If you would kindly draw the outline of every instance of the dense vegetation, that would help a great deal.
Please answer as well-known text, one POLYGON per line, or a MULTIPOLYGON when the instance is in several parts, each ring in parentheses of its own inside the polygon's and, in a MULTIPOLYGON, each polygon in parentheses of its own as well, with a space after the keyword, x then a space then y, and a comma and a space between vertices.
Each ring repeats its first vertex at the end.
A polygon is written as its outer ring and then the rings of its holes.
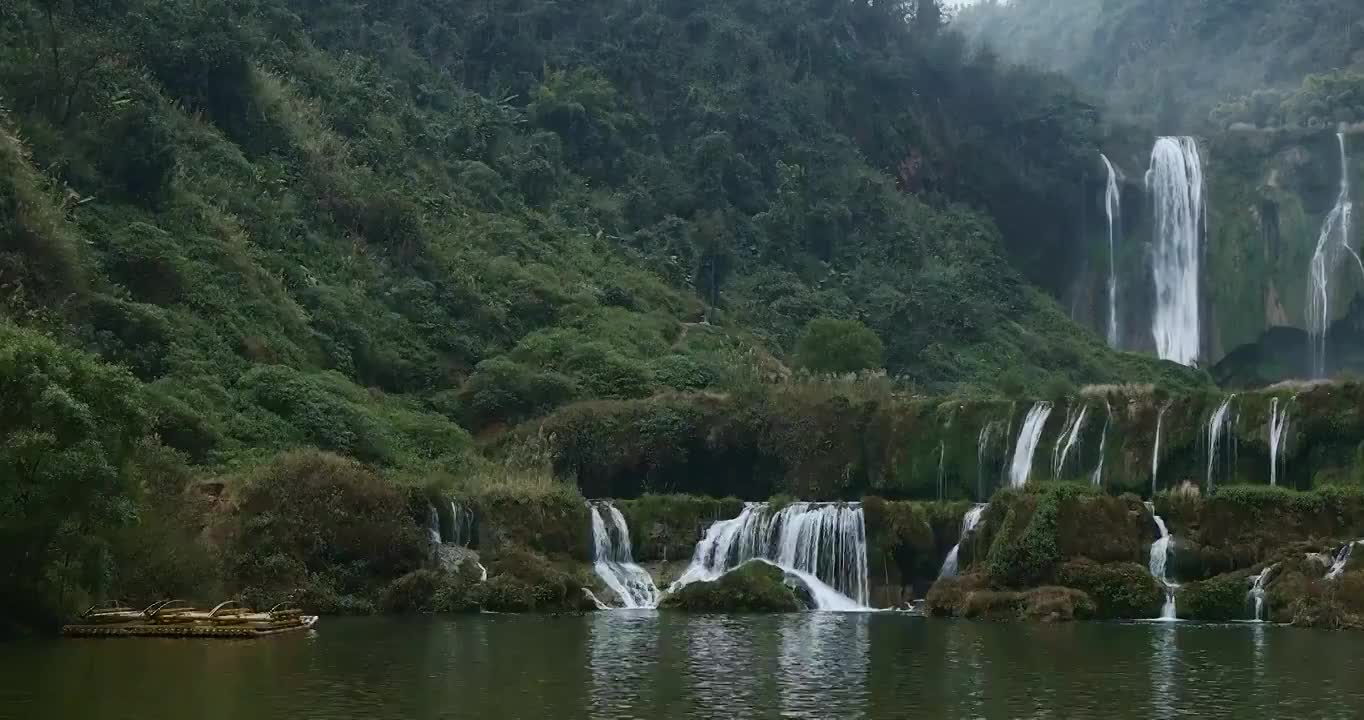
POLYGON ((1110 3, 1087 0, 988 0, 960 12, 955 23, 976 41, 986 43, 1011 60, 1062 71, 1084 89, 1108 101, 1108 110, 1169 135, 1197 128, 1217 105, 1262 91, 1296 87, 1306 75, 1364 64, 1364 21, 1354 0, 1314 0, 1310 2, 1282 2, 1278 0, 1247 0, 1191 3, 1180 0, 1116 0, 1110 3))
MULTIPOLYGON (((93 595, 159 586, 198 563, 157 554, 225 516, 281 545, 312 537, 250 509, 282 498, 262 482, 312 482, 308 464, 281 454, 309 446, 362 463, 317 492, 353 494, 357 513, 398 507, 381 486, 452 485, 487 468, 473 440, 577 400, 646 398, 662 391, 740 391, 788 377, 800 337, 820 337, 818 318, 857 324, 858 353, 832 370, 877 365, 923 389, 1190 377, 1133 356, 1118 356, 1069 322, 1046 294, 1065 277, 1075 170, 1089 159, 1100 120, 1061 80, 969 53, 931 3, 719 2, 520 1, 491 7, 429 0, 371 3, 300 0, 0 0, 0 330, 5 338, 3 414, 3 536, 25 550, 6 562, 6 585, 25 589, 18 617, 51 619, 93 595)), ((353 576, 321 571, 331 554, 242 545, 252 556, 219 573, 231 590, 272 577, 308 577, 343 596, 373 574, 410 571, 409 541, 396 537, 391 559, 365 558, 353 576)), ((226 527, 214 542, 251 537, 226 527)))

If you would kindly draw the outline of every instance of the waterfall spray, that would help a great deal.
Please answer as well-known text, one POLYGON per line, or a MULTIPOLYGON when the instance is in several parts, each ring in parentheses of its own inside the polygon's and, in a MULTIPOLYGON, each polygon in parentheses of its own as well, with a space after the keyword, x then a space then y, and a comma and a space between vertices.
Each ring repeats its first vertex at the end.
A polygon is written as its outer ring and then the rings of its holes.
POLYGON ((1108 401, 1105 399, 1106 413, 1098 454, 1099 454, 1096 466, 1091 478, 1092 485, 1098 487, 1102 487, 1102 475, 1105 459, 1106 440, 1108 429, 1112 419, 1112 408, 1108 401))
POLYGON ((594 553, 594 571, 608 587, 616 593, 625 608, 652 608, 657 606, 660 595, 650 575, 633 562, 628 526, 621 512, 607 501, 590 505, 594 553), (612 522, 609 529, 602 513, 603 509, 612 522))
POLYGON ((1152 490, 1151 495, 1153 499, 1157 491, 1157 485, 1160 455, 1161 436, 1163 423, 1163 417, 1171 405, 1168 401, 1158 412, 1154 443, 1152 457, 1152 490))
POLYGON ((1021 488, 1026 485, 1033 463, 1033 457, 1048 417, 1052 410, 1052 404, 1047 401, 1037 401, 1029 411, 1016 443, 1010 469, 1010 483, 1012 487, 1021 488))
POLYGON ((1269 420, 1269 439, 1271 464, 1270 485, 1276 487, 1279 461, 1286 438, 1286 432, 1288 424, 1288 403, 1280 404, 1279 397, 1271 398, 1271 406, 1269 420))
POLYGON ((1316 377, 1325 377, 1327 341, 1330 323, 1330 286, 1331 276, 1340 260, 1342 250, 1352 255, 1364 274, 1364 262, 1350 244, 1352 213, 1353 209, 1345 134, 1341 131, 1337 136, 1339 146, 1341 171, 1340 190, 1335 205, 1323 222, 1310 266, 1307 326, 1311 343, 1312 371, 1316 377))
POLYGON ((949 551, 940 570, 939 578, 956 576, 958 572, 958 559, 960 547, 968 538, 970 534, 979 524, 988 505, 984 504, 977 504, 967 511, 963 517, 958 543, 949 551))
POLYGON ((798 577, 810 591, 818 610, 853 610, 865 608, 869 601, 869 577, 865 520, 860 503, 824 504, 796 502, 773 513, 768 503, 748 503, 737 518, 713 523, 696 547, 691 563, 681 577, 670 588, 670 592, 692 582, 712 580, 748 561, 756 559, 769 562, 798 577))
POLYGON ((1066 423, 1054 446, 1052 474, 1053 479, 1060 480, 1069 454, 1075 444, 1086 419, 1088 409, 1088 405, 1082 403, 1077 414, 1073 409, 1068 410, 1066 423))
MULTIPOLYGON (((1166 598, 1159 620, 1172 621, 1177 619, 1175 596, 1179 586, 1168 578, 1167 566, 1172 538, 1162 518, 1152 512, 1152 516, 1158 530, 1159 538, 1150 546, 1148 568, 1151 575, 1161 582, 1165 590, 1166 598)), ((1148 509, 1153 509, 1153 504, 1147 503, 1148 509)))
MULTIPOLYGON (((1209 420, 1206 432, 1208 451, 1206 477, 1206 491, 1211 492, 1214 488, 1214 469, 1222 440, 1229 432, 1230 423, 1228 417, 1230 407, 1236 396, 1232 393, 1219 406, 1209 420)), ((1229 443, 1235 440, 1229 439, 1229 443)))
POLYGON ((1156 140, 1146 178, 1147 191, 1153 196, 1154 232, 1153 272, 1156 294, 1152 330, 1159 358, 1193 366, 1199 360, 1201 339, 1200 320, 1200 265, 1205 218, 1203 212, 1203 174, 1197 144, 1191 137, 1163 137, 1156 140))
POLYGON ((1105 209, 1107 218, 1109 259, 1108 296, 1108 319, 1107 338, 1109 346, 1117 349, 1119 345, 1116 262, 1115 255, 1115 236, 1120 225, 1121 211, 1121 195, 1118 184, 1119 175, 1114 166, 1106 156, 1101 154, 1101 158, 1106 168, 1107 180, 1105 195, 1105 209))

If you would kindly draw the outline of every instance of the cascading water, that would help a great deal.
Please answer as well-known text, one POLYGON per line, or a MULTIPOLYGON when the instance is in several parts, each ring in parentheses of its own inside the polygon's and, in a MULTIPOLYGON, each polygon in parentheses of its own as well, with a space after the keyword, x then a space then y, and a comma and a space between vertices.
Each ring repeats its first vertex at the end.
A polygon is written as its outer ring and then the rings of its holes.
MULTIPOLYGON (((1236 396, 1232 393, 1219 406, 1210 418, 1206 432, 1208 453, 1206 475, 1206 491, 1211 492, 1214 488, 1214 470, 1223 438, 1227 436, 1230 424, 1229 419, 1229 410, 1236 396)), ((1233 438, 1230 442, 1234 442, 1233 438)))
POLYGON ((594 550, 594 569, 599 578, 619 597, 624 607, 628 609, 656 607, 661 596, 649 574, 633 562, 628 526, 621 512, 609 503, 603 502, 590 505, 594 550), (603 509, 612 523, 609 529, 602 513, 603 509))
POLYGON ((428 518, 427 527, 429 536, 433 544, 440 544, 442 541, 438 512, 434 505, 428 505, 428 518))
POLYGON ((1146 178, 1147 191, 1153 197, 1154 227, 1153 275, 1156 293, 1152 330, 1159 358, 1192 366, 1199 360, 1201 339, 1200 320, 1200 263, 1204 228, 1202 168, 1196 141, 1189 137, 1160 137, 1154 145, 1146 178))
POLYGON ((1167 402, 1158 412, 1152 458, 1152 497, 1154 497, 1157 491, 1157 485, 1160 455, 1161 436, 1163 423, 1163 417, 1171 405, 1167 402))
POLYGON ((984 499, 984 482, 985 472, 990 456, 990 451, 994 444, 1001 437, 1000 432, 1004 427, 1001 421, 990 421, 983 426, 978 436, 977 455, 977 471, 978 477, 976 499, 984 499))
POLYGON ((864 610, 869 602, 869 577, 864 513, 859 503, 820 504, 797 502, 773 512, 767 503, 748 503, 737 518, 712 523, 696 547, 691 565, 670 588, 670 592, 692 582, 713 580, 750 560, 766 561, 799 578, 809 589, 818 610, 864 610))
POLYGON ((472 512, 454 501, 451 501, 452 533, 451 542, 462 547, 470 547, 473 543, 475 531, 474 526, 474 516, 472 512))
POLYGON ((1277 565, 1269 565, 1264 568, 1261 573, 1251 579, 1250 588, 1248 595, 1249 604, 1253 607, 1254 618, 1255 622, 1263 622, 1264 607, 1267 583, 1272 573, 1277 569, 1277 565))
POLYGON ((1288 416, 1288 402, 1280 406, 1279 397, 1271 398, 1271 406, 1269 420, 1269 438, 1271 466, 1270 486, 1277 486, 1277 474, 1279 467, 1279 459, 1286 436, 1288 416))
POLYGON ((1045 401, 1039 401, 1029 410, 1017 440, 1010 468, 1010 486, 1020 489, 1026 485, 1032 466, 1034 453, 1040 441, 1041 435, 1052 409, 1052 403, 1045 401))
POLYGON ((1088 408, 1088 404, 1081 404, 1078 413, 1073 409, 1068 410, 1066 422, 1054 445, 1052 473, 1053 479, 1060 479, 1070 452, 1075 444, 1086 419, 1088 408))
POLYGON ((1334 580, 1342 574, 1348 564, 1355 546, 1360 544, 1364 544, 1364 540, 1347 543, 1335 554, 1332 564, 1325 577, 1328 580, 1334 580))
POLYGON ((1104 424, 1098 453, 1099 455, 1097 463, 1091 478, 1092 485, 1098 487, 1102 487, 1102 474, 1104 466, 1107 432, 1112 419, 1112 407, 1105 399, 1106 411, 1106 415, 1104 424))
POLYGON ((1118 184, 1119 175, 1115 167, 1105 155, 1101 154, 1101 158, 1106 168, 1107 178, 1105 197, 1105 209, 1107 218, 1109 259, 1110 270, 1108 280, 1108 318, 1107 339, 1110 347, 1119 348, 1117 285, 1115 246, 1116 234, 1120 228, 1121 208, 1121 195, 1118 184))
POLYGON ((1340 152, 1341 181, 1337 201, 1323 223, 1310 265, 1307 327, 1311 344, 1312 371, 1316 377, 1326 377, 1326 351, 1330 320, 1330 279, 1342 257, 1342 250, 1350 254, 1357 262, 1364 274, 1364 262, 1350 244, 1351 236, 1352 205, 1348 159, 1345 134, 1341 132, 1337 136, 1340 152))
MULTIPOLYGON (((1150 574, 1162 583, 1165 589, 1166 599, 1159 620, 1166 621, 1177 620, 1175 596, 1179 586, 1167 577, 1167 565, 1172 536, 1170 535, 1162 518, 1153 512, 1152 516, 1157 526, 1159 537, 1150 547, 1148 566, 1150 574)), ((1147 503, 1148 510, 1154 506, 1147 503)))
POLYGON ((967 511, 963 516, 959 541, 948 553, 940 570, 939 578, 956 576, 958 572, 958 558, 961 545, 967 540, 969 535, 979 524, 988 505, 984 504, 977 504, 967 511))
POLYGON ((937 482, 937 496, 939 501, 943 501, 945 488, 945 441, 940 440, 938 469, 937 482))

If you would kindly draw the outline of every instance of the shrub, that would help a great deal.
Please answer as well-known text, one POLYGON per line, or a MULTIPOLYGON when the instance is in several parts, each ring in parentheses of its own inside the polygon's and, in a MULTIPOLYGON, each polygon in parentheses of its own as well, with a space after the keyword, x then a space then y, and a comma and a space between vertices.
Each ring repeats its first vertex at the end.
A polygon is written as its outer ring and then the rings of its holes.
POLYGON ((1245 618, 1247 614, 1248 572, 1238 572, 1220 575, 1204 581, 1185 584, 1177 591, 1176 598, 1177 611, 1180 618, 1205 621, 1226 621, 1245 618))
POLYGON ((884 349, 881 340, 875 333, 860 322, 823 317, 814 319, 808 323, 796 349, 796 360, 800 366, 812 372, 843 374, 882 367, 884 349))
POLYGON ((1158 615, 1164 601, 1164 592, 1159 582, 1151 576, 1148 568, 1135 563, 1113 563, 1100 565, 1085 558, 1064 563, 1057 571, 1057 580, 1062 585, 1083 591, 1094 601, 1096 615, 1101 618, 1120 619, 1150 618, 1158 615))

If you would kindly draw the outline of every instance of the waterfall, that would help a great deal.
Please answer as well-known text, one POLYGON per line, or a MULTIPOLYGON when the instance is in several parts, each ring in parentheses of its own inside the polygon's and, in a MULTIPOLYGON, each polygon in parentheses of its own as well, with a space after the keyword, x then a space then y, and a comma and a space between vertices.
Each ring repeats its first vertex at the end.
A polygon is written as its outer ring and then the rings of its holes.
POLYGON ((1350 245, 1351 235, 1352 203, 1345 133, 1337 133, 1340 155, 1341 177, 1337 201, 1323 223, 1310 266, 1307 328, 1311 342, 1312 371, 1316 377, 1325 377, 1327 337, 1330 324, 1330 284, 1331 276, 1341 257, 1340 250, 1344 250, 1354 257, 1364 274, 1364 262, 1350 245), (1338 243, 1331 242, 1338 237, 1338 243))
POLYGON ((942 501, 944 497, 944 481, 945 451, 945 441, 940 440, 937 485, 937 496, 939 501, 942 501))
POLYGON ((428 504, 428 520, 427 525, 428 533, 432 543, 439 545, 442 541, 438 512, 434 505, 428 504))
POLYGON ((1194 366, 1200 355, 1200 275, 1201 243, 1205 220, 1203 210, 1203 174, 1196 141, 1189 137, 1160 137, 1154 145, 1146 178, 1147 192, 1153 196, 1154 230, 1153 274, 1156 292, 1152 329, 1159 358, 1194 366))
POLYGON ((1092 485, 1098 487, 1102 487, 1102 474, 1105 458, 1106 438, 1109 426, 1112 419, 1112 409, 1110 404, 1105 399, 1106 411, 1106 415, 1099 448, 1099 458, 1091 478, 1092 485))
POLYGON ((1081 404, 1078 414, 1074 412, 1073 408, 1068 410, 1066 421, 1061 433, 1057 438, 1053 451, 1053 460, 1052 473, 1053 479, 1062 480, 1062 473, 1068 456, 1075 443, 1086 418, 1088 409, 1088 404, 1081 404))
POLYGON ((1010 483, 1012 487, 1021 488, 1026 485, 1033 461, 1033 457, 1046 422, 1052 410, 1052 404, 1047 401, 1037 401, 1029 411, 1017 440, 1010 468, 1010 483))
MULTIPOLYGON (((977 453, 977 467, 978 477, 976 499, 983 500, 986 496, 984 489, 984 481, 986 470, 992 459, 992 452, 1002 439, 1006 446, 1003 450, 1007 451, 1007 444, 1009 437, 1005 422, 1001 420, 995 420, 987 423, 983 426, 978 436, 977 453)), ((993 456, 998 460, 1001 466, 1007 471, 1002 458, 998 453, 993 456)))
MULTIPOLYGON (((1206 432, 1208 447, 1208 452, 1206 476, 1206 491, 1211 492, 1214 488, 1214 469, 1222 439, 1227 434, 1230 423, 1228 419, 1229 409, 1236 395, 1232 394, 1225 399, 1210 418, 1206 432)), ((1234 442, 1234 438, 1229 438, 1228 443, 1234 442)))
POLYGON ((979 524, 988 505, 983 503, 974 506, 965 513, 962 520, 961 530, 958 543, 954 545, 946 557, 940 571, 939 578, 948 577, 955 577, 958 573, 958 557, 961 544, 967 540, 969 535, 979 524))
POLYGON ((1287 411, 1288 403, 1284 403, 1281 408, 1279 398, 1271 398, 1271 407, 1269 421, 1269 437, 1271 466, 1270 485, 1277 486, 1277 474, 1279 466, 1279 459, 1286 436, 1287 422, 1288 418, 1287 411))
POLYGON ((470 547, 473 543, 475 535, 473 512, 452 500, 451 505, 452 525, 452 536, 450 541, 457 545, 464 547, 470 547))
POLYGON ((621 512, 607 501, 590 505, 594 551, 593 556, 595 572, 604 583, 617 594, 625 608, 655 608, 660 598, 659 593, 650 575, 633 562, 628 526, 621 512), (602 513, 603 509, 610 518, 611 525, 609 529, 602 513))
POLYGON ((1118 184, 1119 176, 1114 166, 1106 156, 1101 154, 1101 158, 1106 168, 1107 178, 1105 197, 1105 209, 1107 218, 1109 259, 1108 296, 1108 318, 1107 339, 1110 347, 1118 348, 1119 344, 1117 301, 1117 284, 1115 250, 1115 235, 1120 227, 1121 211, 1121 196, 1118 184))
POLYGON ((1161 435, 1164 415, 1171 405, 1168 401, 1158 412, 1154 443, 1152 457, 1152 497, 1153 499, 1157 491, 1157 484, 1160 454, 1161 435))
POLYGON ((1332 564, 1325 577, 1328 580, 1332 580, 1340 576, 1344 571, 1351 557, 1353 549, 1356 545, 1364 544, 1364 540, 1347 543, 1334 556, 1332 564))
POLYGON ((814 503, 796 502, 774 512, 767 503, 748 503, 738 517, 712 524, 696 547, 691 563, 681 577, 670 588, 670 592, 692 582, 713 580, 744 563, 755 559, 767 561, 800 578, 810 590, 817 610, 863 610, 869 602, 869 577, 864 513, 859 503, 814 503))
POLYGON ((1253 608, 1255 622, 1263 622, 1264 604, 1267 584, 1270 576, 1277 567, 1276 565, 1268 565, 1261 572, 1251 580, 1248 598, 1253 608))
MULTIPOLYGON (((1168 578, 1167 571, 1167 565, 1172 537, 1169 533, 1162 518, 1153 512, 1152 516, 1157 526, 1159 537, 1150 547, 1148 566, 1150 574, 1161 582, 1165 589, 1166 599, 1159 619, 1165 621, 1177 620, 1175 595, 1179 586, 1168 578)), ((1147 502, 1148 509, 1153 509, 1153 505, 1147 502)))

